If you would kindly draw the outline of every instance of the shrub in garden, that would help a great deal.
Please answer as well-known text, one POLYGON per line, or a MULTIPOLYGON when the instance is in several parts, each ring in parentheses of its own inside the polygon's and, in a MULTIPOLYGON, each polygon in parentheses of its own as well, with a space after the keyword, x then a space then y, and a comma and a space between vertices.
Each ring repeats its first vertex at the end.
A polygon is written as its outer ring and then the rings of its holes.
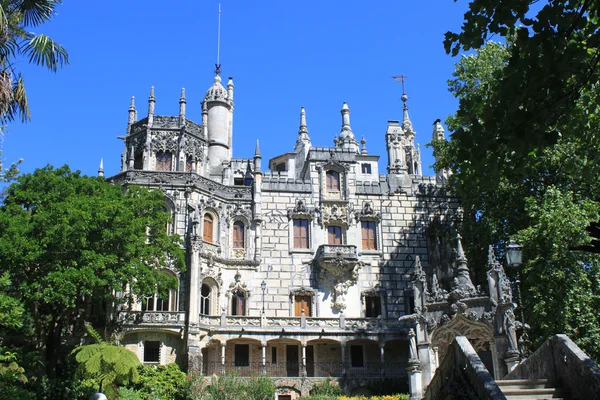
POLYGON ((311 394, 311 398, 323 396, 330 397, 335 397, 344 395, 343 391, 337 382, 332 380, 330 376, 328 378, 320 382, 316 383, 310 393, 311 394))

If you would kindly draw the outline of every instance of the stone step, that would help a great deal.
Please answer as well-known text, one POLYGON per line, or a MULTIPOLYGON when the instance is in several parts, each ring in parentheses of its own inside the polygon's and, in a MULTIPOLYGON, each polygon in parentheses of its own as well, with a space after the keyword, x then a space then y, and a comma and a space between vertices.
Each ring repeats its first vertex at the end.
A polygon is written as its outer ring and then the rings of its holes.
POLYGON ((508 400, 532 400, 555 399, 562 399, 562 392, 560 389, 554 388, 548 380, 542 379, 544 380, 501 380, 496 382, 505 395, 508 400))

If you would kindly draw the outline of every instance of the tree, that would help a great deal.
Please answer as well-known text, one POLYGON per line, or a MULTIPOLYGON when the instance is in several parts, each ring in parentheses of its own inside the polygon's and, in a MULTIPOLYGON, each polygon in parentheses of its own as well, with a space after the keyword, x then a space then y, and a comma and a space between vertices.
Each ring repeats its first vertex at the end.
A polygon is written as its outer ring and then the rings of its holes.
POLYGON ((139 381, 139 375, 138 368, 141 364, 136 354, 121 346, 104 341, 101 337, 90 325, 86 325, 86 329, 91 336, 95 339, 96 343, 80 346, 74 349, 72 353, 79 366, 78 368, 81 374, 86 378, 96 380, 99 384, 98 392, 103 392, 103 388, 107 385, 127 385, 135 383, 139 381))
MULTIPOLYGON (((508 164, 526 165, 529 158, 537 156, 542 149, 556 143, 559 137, 578 136, 580 132, 560 130, 567 123, 578 100, 595 87, 599 77, 597 67, 600 60, 600 37, 597 33, 600 26, 600 3, 589 0, 556 0, 540 5, 537 0, 512 0, 499 2, 492 0, 472 0, 460 33, 447 32, 445 43, 446 51, 456 56, 461 50, 480 49, 493 34, 505 37, 513 36, 515 45, 510 48, 509 67, 504 70, 495 101, 485 105, 480 123, 474 123, 468 131, 456 130, 455 136, 468 135, 473 143, 473 167, 480 170, 486 163, 491 177, 497 179, 508 164), (503 133, 496 138, 494 148, 498 156, 494 164, 486 156, 486 142, 496 133, 503 133)), ((592 116, 598 113, 598 104, 589 103, 584 106, 592 116)))
POLYGON ((123 188, 109 183, 102 178, 88 177, 72 171, 66 166, 56 169, 49 166, 20 177, 9 187, 4 206, 0 210, 0 265, 8 273, 13 285, 15 297, 22 302, 35 321, 35 335, 49 378, 55 377, 60 344, 66 331, 70 332, 69 338, 76 339, 83 331, 83 323, 96 315, 107 315, 106 324, 109 329, 115 315, 110 311, 122 304, 132 304, 137 298, 158 293, 163 295, 178 283, 163 272, 165 268, 184 269, 184 260, 180 237, 168 235, 165 227, 170 217, 164 206, 164 194, 138 187, 123 188))
POLYGON ((505 140, 505 133, 494 122, 488 123, 490 108, 498 107, 505 93, 505 76, 512 67, 511 60, 517 41, 509 37, 507 45, 489 42, 473 54, 461 58, 449 83, 450 90, 459 100, 459 110, 446 121, 453 134, 449 142, 433 141, 434 151, 438 158, 436 168, 451 169, 450 188, 462 199, 465 215, 462 228, 470 263, 479 279, 483 279, 488 244, 494 244, 501 253, 509 238, 516 238, 524 247, 525 263, 521 271, 508 270, 514 281, 520 271, 523 298, 519 300, 525 313, 525 321, 533 327, 530 336, 535 347, 554 333, 567 333, 593 357, 600 358, 600 314, 597 310, 600 303, 600 256, 579 250, 591 241, 584 228, 591 222, 599 219, 600 165, 595 162, 600 144, 598 116, 588 114, 588 101, 597 102, 600 96, 593 90, 583 92, 561 124, 554 125, 562 133, 553 144, 548 143, 526 157, 517 156, 519 145, 505 140))
POLYGON ((62 4, 62 0, 0 0, 0 124, 4 125, 19 116, 24 123, 30 119, 30 112, 22 74, 18 71, 16 60, 20 57, 25 57, 31 63, 47 68, 53 72, 69 62, 67 50, 47 36, 42 34, 35 34, 29 31, 30 28, 36 28, 51 19, 55 12, 56 7, 62 4))

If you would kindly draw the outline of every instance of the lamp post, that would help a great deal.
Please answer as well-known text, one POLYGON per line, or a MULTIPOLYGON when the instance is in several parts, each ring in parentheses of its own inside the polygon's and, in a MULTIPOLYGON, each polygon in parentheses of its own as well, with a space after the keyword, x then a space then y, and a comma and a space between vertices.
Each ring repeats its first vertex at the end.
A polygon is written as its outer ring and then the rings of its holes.
POLYGON ((512 267, 516 267, 516 279, 515 283, 516 285, 519 304, 520 312, 520 317, 522 325, 522 334, 519 340, 519 344, 521 348, 521 353, 524 354, 524 343, 526 336, 526 332, 525 325, 521 292, 520 285, 520 267, 523 265, 522 260, 522 253, 523 247, 511 239, 509 244, 506 249, 506 254, 507 264, 512 267))
POLYGON ((262 312, 263 316, 265 312, 265 293, 266 287, 267 285, 265 280, 264 279, 261 283, 262 295, 262 312))

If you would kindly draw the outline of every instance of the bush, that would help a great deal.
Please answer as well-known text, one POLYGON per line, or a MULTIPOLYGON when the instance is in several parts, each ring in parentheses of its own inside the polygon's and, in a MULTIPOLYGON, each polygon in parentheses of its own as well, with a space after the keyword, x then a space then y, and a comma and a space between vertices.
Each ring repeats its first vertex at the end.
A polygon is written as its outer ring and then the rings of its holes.
POLYGON ((273 382, 270 378, 264 376, 260 376, 249 378, 239 378, 234 374, 218 375, 212 375, 210 378, 195 374, 188 377, 187 399, 192 400, 269 400, 274 398, 276 388, 273 382))
POLYGON ((131 387, 136 390, 143 399, 154 400, 186 400, 185 392, 188 385, 186 374, 182 372, 177 364, 169 364, 164 366, 142 366, 138 368, 139 376, 139 381, 131 387))
POLYGON ((329 377, 323 381, 316 383, 310 393, 312 398, 324 396, 327 397, 335 397, 344 395, 343 391, 337 382, 332 380, 331 377, 329 377))

